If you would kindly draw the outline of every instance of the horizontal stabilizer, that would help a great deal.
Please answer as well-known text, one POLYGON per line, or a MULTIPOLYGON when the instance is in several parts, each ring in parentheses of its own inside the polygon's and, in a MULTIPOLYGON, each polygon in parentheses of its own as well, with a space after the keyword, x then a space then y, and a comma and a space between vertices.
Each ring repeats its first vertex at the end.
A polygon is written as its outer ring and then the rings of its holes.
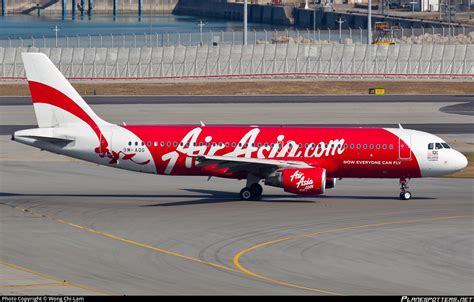
POLYGON ((68 143, 73 141, 76 139, 73 137, 57 133, 57 129, 53 128, 35 128, 33 129, 28 129, 17 131, 13 134, 12 139, 15 140, 19 138, 28 138, 47 142, 54 143, 68 143))
POLYGON ((23 136, 25 135, 19 137, 21 137, 30 138, 44 141, 53 142, 51 143, 60 142, 71 142, 75 140, 73 138, 59 137, 53 137, 37 136, 31 135, 33 136, 23 136))

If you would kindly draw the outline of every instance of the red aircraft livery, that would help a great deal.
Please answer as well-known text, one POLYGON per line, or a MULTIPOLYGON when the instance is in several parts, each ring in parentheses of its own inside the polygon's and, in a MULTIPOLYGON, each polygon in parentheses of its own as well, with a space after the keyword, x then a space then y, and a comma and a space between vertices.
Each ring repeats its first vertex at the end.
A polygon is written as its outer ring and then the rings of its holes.
POLYGON ((407 189, 407 181, 412 178, 438 176, 459 171, 467 166, 467 159, 437 136, 423 132, 400 128, 338 128, 247 126, 220 126, 194 125, 121 126, 108 123, 97 116, 49 59, 43 53, 22 53, 23 60, 39 128, 17 131, 12 136, 13 140, 38 148, 107 166, 151 174, 209 176, 239 179, 246 179, 246 186, 240 191, 240 197, 245 200, 260 198, 263 189, 260 183, 281 188, 286 192, 304 195, 323 195, 326 189, 335 187, 336 179, 349 178, 399 178, 401 190, 400 199, 411 199, 411 194, 407 189))

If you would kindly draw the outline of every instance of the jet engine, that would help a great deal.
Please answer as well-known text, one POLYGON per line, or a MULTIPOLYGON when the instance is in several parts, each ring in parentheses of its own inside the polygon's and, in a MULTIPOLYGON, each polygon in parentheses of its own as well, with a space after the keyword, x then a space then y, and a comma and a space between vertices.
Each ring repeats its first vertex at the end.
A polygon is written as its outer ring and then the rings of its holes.
POLYGON ((325 188, 328 189, 335 188, 336 182, 337 179, 335 178, 328 178, 330 177, 326 178, 326 184, 325 188))
POLYGON ((265 184, 271 186, 283 188, 285 192, 302 195, 318 195, 324 193, 326 188, 326 170, 322 168, 302 168, 298 169, 294 168, 288 168, 275 172, 275 174, 270 176, 265 179, 265 184))

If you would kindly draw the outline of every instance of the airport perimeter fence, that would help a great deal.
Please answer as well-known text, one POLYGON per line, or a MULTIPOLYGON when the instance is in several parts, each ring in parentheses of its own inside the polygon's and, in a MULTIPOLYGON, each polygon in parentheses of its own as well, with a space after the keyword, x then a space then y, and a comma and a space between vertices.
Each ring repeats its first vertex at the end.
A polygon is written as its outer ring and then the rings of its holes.
POLYGON ((179 46, 164 47, 120 48, 0 48, 0 79, 22 79, 25 75, 21 57, 22 52, 42 52, 48 55, 51 59, 69 79, 154 79, 177 78, 214 78, 278 76, 313 77, 329 77, 372 78, 376 77, 397 78, 462 78, 466 80, 474 80, 474 45, 413 45, 409 44, 393 45, 355 45, 333 44, 315 45, 293 44, 256 44, 258 45, 179 46))
MULTIPOLYGON (((203 33, 197 32, 184 33, 176 32, 146 32, 138 34, 114 34, 92 35, 69 35, 62 33, 56 37, 47 36, 37 37, 25 37, 0 39, 0 47, 48 47, 75 48, 85 47, 89 48, 116 47, 156 47, 179 46, 191 46, 221 44, 238 45, 243 43, 243 31, 204 31, 203 33)), ((322 30, 318 29, 294 30, 271 30, 249 31, 247 40, 249 44, 273 43, 277 41, 281 43, 285 38, 291 38, 293 42, 318 44, 330 42, 337 43, 351 41, 350 43, 367 44, 367 30, 360 28, 348 28, 339 30, 335 29, 322 30)), ((401 28, 390 33, 393 38, 400 39, 407 38, 426 37, 413 43, 424 44, 442 43, 447 44, 465 44, 456 37, 461 35, 471 38, 469 43, 474 43, 474 27, 437 27, 401 28)))

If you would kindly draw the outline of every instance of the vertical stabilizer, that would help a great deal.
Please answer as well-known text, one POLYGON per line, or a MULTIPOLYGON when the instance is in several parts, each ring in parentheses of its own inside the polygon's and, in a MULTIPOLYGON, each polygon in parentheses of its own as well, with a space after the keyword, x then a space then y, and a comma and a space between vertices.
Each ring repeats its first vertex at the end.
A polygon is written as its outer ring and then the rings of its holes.
POLYGON ((22 57, 38 124, 39 128, 67 126, 76 124, 80 120, 89 124, 92 128, 96 128, 107 123, 98 117, 92 110, 79 94, 45 54, 41 53, 22 53, 22 57))

